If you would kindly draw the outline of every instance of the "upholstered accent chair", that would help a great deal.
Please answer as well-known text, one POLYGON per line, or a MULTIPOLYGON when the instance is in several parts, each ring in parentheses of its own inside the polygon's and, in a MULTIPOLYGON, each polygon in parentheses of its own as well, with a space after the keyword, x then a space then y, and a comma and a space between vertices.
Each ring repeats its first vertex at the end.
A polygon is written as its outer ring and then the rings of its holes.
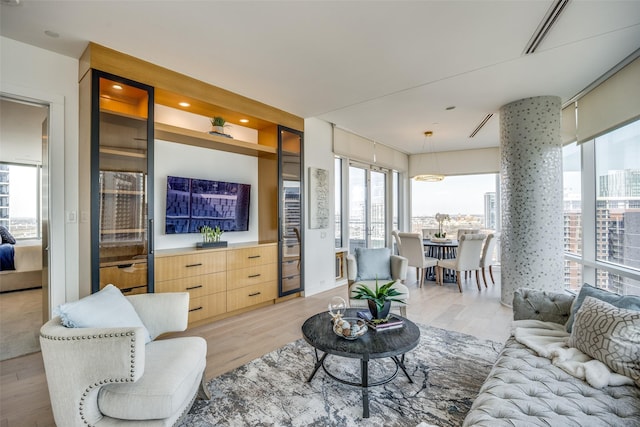
POLYGON ((405 304, 396 302, 392 302, 391 309, 399 310, 402 316, 406 317, 406 305, 409 299, 409 289, 403 283, 406 278, 408 260, 402 256, 396 255, 392 255, 388 248, 372 249, 357 248, 355 255, 351 254, 347 256, 347 275, 349 287, 349 306, 355 308, 368 308, 367 301, 353 298, 357 288, 361 285, 363 285, 375 290, 376 282, 381 286, 391 281, 395 282, 392 287, 402 294, 402 295, 395 298, 405 301, 405 304))
POLYGON ((408 266, 416 268, 416 272, 418 284, 419 287, 422 287, 424 282, 426 269, 437 266, 438 259, 425 256, 423 241, 421 233, 408 233, 400 232, 396 234, 401 243, 400 246, 399 255, 408 259, 408 266))
POLYGON ((436 282, 442 285, 442 278, 444 274, 444 269, 456 270, 456 280, 460 292, 462 292, 461 283, 461 272, 475 271, 478 290, 480 290, 479 271, 479 261, 483 243, 486 237, 486 234, 463 234, 460 238, 456 258, 438 260, 436 270, 436 282))
POLYGON ((40 341, 54 418, 57 425, 66 427, 89 426, 173 426, 188 412, 197 396, 209 400, 209 395, 204 383, 207 349, 207 342, 202 337, 183 337, 155 340, 161 334, 186 330, 187 325, 189 297, 188 293, 159 293, 137 295, 126 297, 142 320, 144 327, 74 328, 62 326, 61 317, 56 317, 44 324, 40 332, 40 341))

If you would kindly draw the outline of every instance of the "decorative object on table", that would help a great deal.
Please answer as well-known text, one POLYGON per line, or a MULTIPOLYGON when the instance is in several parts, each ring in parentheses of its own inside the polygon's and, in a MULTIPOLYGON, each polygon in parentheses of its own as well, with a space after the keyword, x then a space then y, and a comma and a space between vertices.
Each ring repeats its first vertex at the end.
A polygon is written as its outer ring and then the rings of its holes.
POLYGON ((346 301, 342 298, 338 296, 333 296, 328 305, 329 314, 331 315, 332 319, 334 319, 339 316, 343 315, 347 307, 346 301))
POLYGON ((334 319, 333 331, 339 336, 349 340, 354 340, 363 335, 367 332, 367 326, 366 322, 362 319, 356 318, 342 318, 342 315, 337 315, 334 319))
POLYGON ((309 228, 314 229, 326 229, 329 225, 330 202, 329 195, 329 172, 325 169, 310 167, 309 170, 309 228))
POLYGON ((226 119, 220 116, 217 116, 210 119, 212 127, 212 131, 210 131, 210 134, 214 134, 224 136, 230 138, 232 138, 232 136, 224 132, 225 128, 226 127, 230 126, 226 124, 226 119))
POLYGON ((402 328, 404 325, 404 320, 401 318, 394 315, 389 315, 386 319, 382 320, 378 319, 372 319, 367 321, 367 325, 374 330, 379 331, 391 330, 396 329, 402 328))
POLYGON ((444 231, 443 227, 443 223, 450 220, 450 218, 448 214, 443 214, 437 213, 435 217, 437 222, 438 222, 438 232, 433 236, 436 238, 441 239, 445 239, 446 237, 446 231, 444 231))
POLYGON ((214 228, 207 226, 203 226, 200 230, 203 240, 202 242, 198 242, 196 246, 200 248, 227 247, 227 241, 220 241, 223 232, 218 225, 214 228))
POLYGON ((389 311, 391 306, 391 302, 396 302, 406 304, 406 302, 395 297, 402 295, 398 290, 392 287, 395 283, 395 281, 391 281, 381 286, 378 285, 378 281, 376 279, 376 288, 373 290, 363 285, 358 286, 353 296, 354 299, 366 299, 374 322, 376 320, 385 320, 389 315, 389 311))

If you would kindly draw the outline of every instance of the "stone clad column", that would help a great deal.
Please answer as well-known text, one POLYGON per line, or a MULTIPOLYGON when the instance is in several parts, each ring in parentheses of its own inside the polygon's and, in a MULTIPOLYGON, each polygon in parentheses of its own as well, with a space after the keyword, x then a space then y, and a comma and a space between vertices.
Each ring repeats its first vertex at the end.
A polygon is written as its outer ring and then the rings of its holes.
POLYGON ((501 217, 502 221, 501 248, 501 303, 511 306, 514 291, 521 287, 552 291, 563 290, 563 196, 562 173, 561 112, 560 98, 553 96, 543 96, 518 100, 500 108, 501 167, 501 217))

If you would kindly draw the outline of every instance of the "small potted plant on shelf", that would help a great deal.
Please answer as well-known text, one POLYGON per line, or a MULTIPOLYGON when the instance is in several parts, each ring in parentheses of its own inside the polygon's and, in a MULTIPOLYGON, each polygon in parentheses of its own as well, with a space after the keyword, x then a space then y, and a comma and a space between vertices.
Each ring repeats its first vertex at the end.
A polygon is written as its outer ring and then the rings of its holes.
POLYGON ((393 287, 395 281, 391 281, 381 286, 378 285, 378 281, 376 279, 376 286, 374 290, 362 284, 357 287, 353 296, 354 299, 362 299, 367 300, 368 306, 373 319, 372 323, 382 323, 388 320, 391 302, 396 302, 405 304, 405 301, 395 298, 403 294, 393 287))
POLYGON ((197 245, 198 248, 224 247, 227 247, 227 241, 220 241, 221 236, 223 232, 218 225, 214 228, 207 226, 203 226, 200 230, 203 240, 202 242, 198 242, 197 245))
POLYGON ((226 121, 223 117, 219 116, 217 116, 210 119, 212 127, 212 132, 220 134, 225 135, 224 128, 229 125, 226 125, 226 121))

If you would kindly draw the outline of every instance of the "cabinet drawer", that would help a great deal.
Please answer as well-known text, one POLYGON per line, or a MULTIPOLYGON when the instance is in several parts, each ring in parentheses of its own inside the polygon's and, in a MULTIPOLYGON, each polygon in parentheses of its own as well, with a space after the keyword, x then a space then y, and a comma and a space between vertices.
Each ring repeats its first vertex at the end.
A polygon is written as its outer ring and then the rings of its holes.
POLYGON ((231 270, 278 262, 277 261, 277 248, 274 244, 270 246, 258 246, 246 248, 231 250, 228 251, 227 260, 227 269, 231 270))
POLYGON ((221 314, 226 313, 226 298, 224 292, 204 296, 196 298, 190 298, 189 307, 188 322, 191 323, 221 314))
POLYGON ((194 298, 214 293, 226 291, 226 272, 215 273, 172 280, 163 281, 161 282, 157 281, 155 285, 156 292, 189 292, 190 298, 194 298))
POLYGON ((155 280, 162 281, 182 278, 224 271, 226 267, 226 251, 213 251, 200 253, 156 258, 155 280))
POLYGON ((297 276, 283 277, 282 280, 282 292, 285 293, 291 291, 300 289, 301 282, 300 279, 300 275, 295 275, 297 276))
POLYGON ((234 270, 227 271, 227 290, 236 289, 269 281, 277 280, 277 264, 273 263, 272 264, 262 265, 234 270))
POLYGON ((100 276, 100 287, 101 289, 108 284, 112 284, 123 290, 136 287, 146 287, 147 283, 147 261, 144 262, 130 263, 117 266, 101 267, 99 272, 100 276))
POLYGON ((300 275, 299 264, 299 260, 292 260, 290 261, 286 261, 282 263, 282 276, 285 277, 296 275, 300 275))
POLYGON ((227 293, 227 311, 232 311, 268 301, 273 300, 277 297, 277 281, 272 281, 229 291, 227 293))

